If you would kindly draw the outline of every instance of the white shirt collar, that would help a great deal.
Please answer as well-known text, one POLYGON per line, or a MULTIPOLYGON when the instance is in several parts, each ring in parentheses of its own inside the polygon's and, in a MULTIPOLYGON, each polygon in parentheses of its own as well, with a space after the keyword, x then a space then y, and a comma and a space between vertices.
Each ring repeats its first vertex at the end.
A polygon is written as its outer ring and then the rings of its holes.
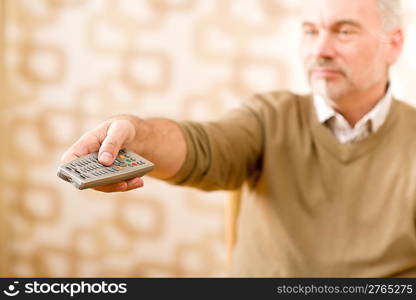
POLYGON ((388 115, 393 97, 391 84, 389 84, 385 96, 375 105, 371 111, 364 115, 362 119, 355 124, 354 128, 351 127, 344 117, 333 109, 321 95, 313 95, 314 104, 319 122, 325 123, 333 117, 335 121, 327 123, 331 130, 342 143, 356 139, 357 135, 359 134, 364 137, 359 131, 362 131, 364 127, 368 128, 372 131, 367 133, 369 134, 374 133, 381 127, 388 115))

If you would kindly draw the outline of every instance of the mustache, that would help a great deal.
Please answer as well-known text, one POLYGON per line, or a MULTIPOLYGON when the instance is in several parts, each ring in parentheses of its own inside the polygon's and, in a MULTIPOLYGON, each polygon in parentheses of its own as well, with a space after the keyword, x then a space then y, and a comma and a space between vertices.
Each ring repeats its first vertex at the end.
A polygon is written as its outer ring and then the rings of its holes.
POLYGON ((317 59, 312 61, 311 61, 307 66, 308 73, 311 74, 313 70, 320 69, 329 69, 329 70, 338 72, 344 75, 349 75, 349 70, 343 66, 338 64, 334 60, 324 59, 317 59))

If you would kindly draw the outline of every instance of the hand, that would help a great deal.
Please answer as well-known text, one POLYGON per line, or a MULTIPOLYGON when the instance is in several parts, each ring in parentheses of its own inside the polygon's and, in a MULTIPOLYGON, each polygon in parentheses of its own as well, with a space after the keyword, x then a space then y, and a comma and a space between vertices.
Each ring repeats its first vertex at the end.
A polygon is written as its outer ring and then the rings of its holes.
MULTIPOLYGON (((64 153, 61 159, 62 163, 67 163, 81 156, 98 151, 98 159, 100 163, 107 166, 111 165, 117 156, 120 149, 127 147, 132 144, 136 137, 136 129, 133 122, 127 117, 120 116, 106 121, 102 123, 92 130, 87 132, 64 153)), ((123 192, 142 187, 144 184, 142 179, 138 177, 121 182, 93 188, 95 190, 108 193, 113 192, 123 192)))

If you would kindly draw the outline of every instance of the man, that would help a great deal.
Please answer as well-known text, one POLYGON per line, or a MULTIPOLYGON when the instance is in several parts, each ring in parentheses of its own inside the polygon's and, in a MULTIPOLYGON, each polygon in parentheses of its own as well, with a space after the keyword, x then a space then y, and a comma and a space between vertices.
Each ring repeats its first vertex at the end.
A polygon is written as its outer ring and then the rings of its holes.
MULTIPOLYGON (((416 152, 416 110, 392 98, 388 74, 389 67, 396 61, 402 49, 403 39, 399 13, 399 0, 308 0, 305 5, 302 25, 303 29, 302 54, 313 96, 302 96, 287 92, 274 92, 255 96, 221 120, 214 122, 177 122, 165 119, 141 119, 131 115, 115 116, 81 137, 62 157, 65 162, 99 149, 99 160, 106 165, 111 164, 120 148, 128 147, 154 162, 156 167, 151 176, 176 184, 191 186, 205 190, 242 189, 242 195, 238 231, 231 276, 366 276, 371 277, 416 276, 416 160, 412 158, 416 152)), ((95 189, 105 192, 127 191, 143 186, 142 179, 136 178, 128 181, 95 189)))

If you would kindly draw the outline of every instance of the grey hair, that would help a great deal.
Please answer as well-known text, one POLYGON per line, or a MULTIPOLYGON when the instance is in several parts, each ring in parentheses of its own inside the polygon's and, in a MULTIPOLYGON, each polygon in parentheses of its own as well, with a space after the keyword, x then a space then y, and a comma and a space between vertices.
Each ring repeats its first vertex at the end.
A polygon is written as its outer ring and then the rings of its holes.
POLYGON ((393 30, 398 27, 400 27, 403 25, 402 16, 402 11, 401 0, 377 0, 378 6, 381 12, 383 20, 383 29, 387 31, 389 31, 393 30))

